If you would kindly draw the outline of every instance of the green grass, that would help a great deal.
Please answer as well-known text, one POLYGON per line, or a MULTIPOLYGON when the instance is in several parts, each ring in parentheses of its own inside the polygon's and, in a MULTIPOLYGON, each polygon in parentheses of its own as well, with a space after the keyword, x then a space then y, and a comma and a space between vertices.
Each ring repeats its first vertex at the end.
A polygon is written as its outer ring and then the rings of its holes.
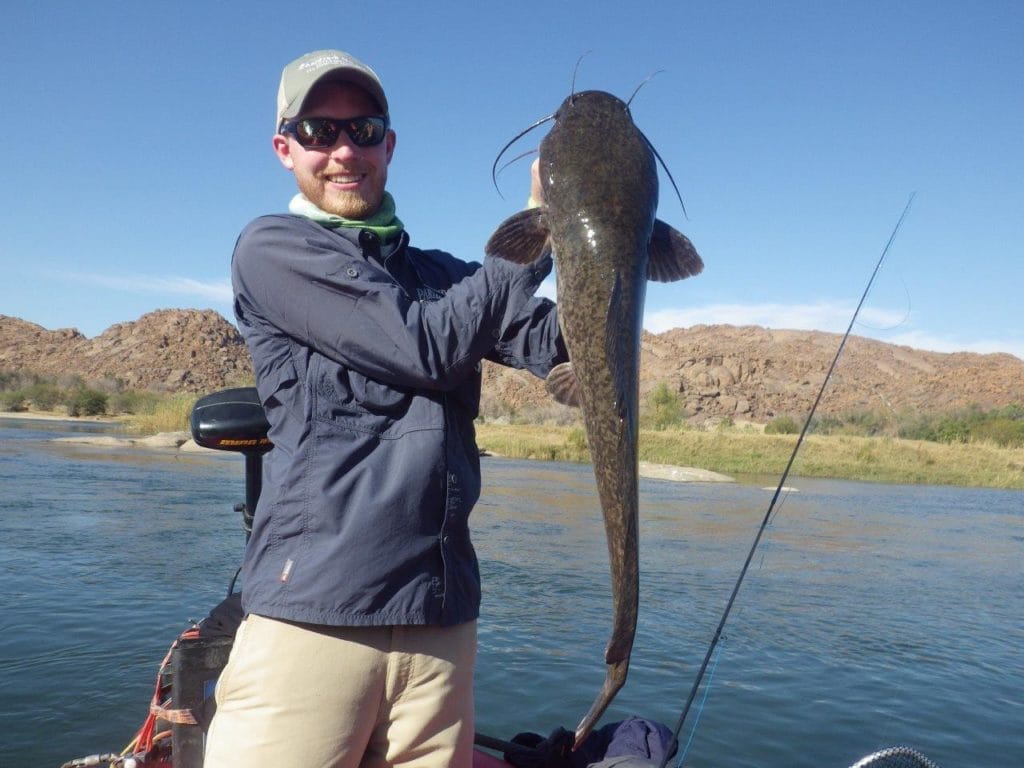
MULTIPOLYGON (((864 412, 820 419, 813 428, 790 471, 793 476, 838 478, 891 483, 926 484, 1024 489, 1024 406, 1012 405, 989 411, 973 408, 949 414, 904 414, 891 423, 878 414, 864 412)), ((799 425, 791 418, 779 417, 764 427, 735 425, 726 420, 710 430, 687 428, 678 395, 661 386, 648 397, 641 416, 640 458, 653 463, 700 468, 731 475, 780 476, 792 451, 799 425)), ((51 378, 0 369, 0 410, 62 414, 72 413, 82 393, 102 397, 104 408, 95 410, 115 417, 130 432, 141 434, 188 431, 190 412, 198 396, 191 394, 163 394, 126 390, 117 382, 97 382, 92 389, 78 376, 51 378)), ((501 423, 495 419, 517 421, 504 412, 500 403, 493 403, 476 426, 482 449, 509 457, 578 462, 590 461, 584 430, 563 412, 536 411, 534 421, 549 419, 549 423, 501 423)))
MULTIPOLYGON (((990 442, 940 443, 884 437, 824 436, 807 436, 790 473, 794 476, 834 478, 901 484, 927 484, 1024 490, 1024 448, 1004 448, 990 442)), ((701 468, 730 475, 781 475, 797 440, 796 435, 767 435, 754 431, 729 431, 666 430, 641 432, 639 451, 641 460, 657 463, 701 468)), ((575 428, 552 426, 506 425, 486 423, 477 425, 478 443, 483 450, 506 457, 581 462, 590 458, 575 428)))
POLYGON ((141 412, 120 417, 129 432, 149 435, 164 432, 189 431, 190 427, 189 422, 192 408, 199 396, 193 394, 183 393, 159 398, 151 403, 141 412))

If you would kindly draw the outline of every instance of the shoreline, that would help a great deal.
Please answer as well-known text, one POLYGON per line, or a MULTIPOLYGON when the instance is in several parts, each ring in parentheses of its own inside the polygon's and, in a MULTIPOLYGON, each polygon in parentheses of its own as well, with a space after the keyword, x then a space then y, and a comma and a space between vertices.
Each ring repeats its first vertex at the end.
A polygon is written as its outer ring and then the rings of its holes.
POLYGON ((165 432, 143 437, 122 437, 110 435, 86 435, 52 438, 50 442, 112 448, 138 448, 171 449, 186 451, 200 451, 213 450, 198 446, 187 432, 165 432))
POLYGON ((6 411, 0 411, 0 420, 47 421, 60 421, 74 423, 103 424, 114 424, 123 423, 120 419, 113 417, 75 417, 55 412, 48 412, 26 411, 22 412, 6 411))
POLYGON ((736 479, 728 475, 699 468, 665 464, 660 464, 640 460, 638 473, 640 477, 681 482, 702 482, 725 483, 735 483, 736 479))
MULTIPOLYGON (((1024 489, 1024 448, 1002 447, 989 442, 943 443, 878 436, 809 435, 792 468, 792 476, 906 485, 939 485, 1014 490, 1024 489)), ((687 430, 641 431, 640 457, 660 467, 678 468, 699 467, 731 477, 778 477, 791 460, 796 435, 771 435, 736 429, 709 431, 687 430)), ((486 423, 478 425, 477 441, 488 453, 514 458, 583 462, 590 458, 580 429, 571 427, 551 426, 531 427, 486 423)))
MULTIPOLYGON (((52 442, 114 449, 133 448, 169 449, 187 452, 196 452, 217 451, 197 445, 187 432, 166 432, 140 438, 105 435, 86 435, 52 438, 52 442)), ((736 479, 723 474, 693 467, 688 467, 640 461, 637 474, 642 477, 680 482, 700 482, 733 483, 736 479)), ((503 458, 494 454, 488 454, 497 458, 503 458)))
MULTIPOLYGON (((144 436, 98 435, 83 434, 67 437, 51 438, 50 441, 56 443, 86 445, 104 448, 144 448, 165 449, 169 448, 189 452, 210 450, 197 445, 186 431, 162 432, 144 436)), ((73 417, 57 413, 23 412, 0 411, 0 421, 34 421, 50 423, 61 422, 70 424, 123 425, 124 421, 115 417, 73 417)))
MULTIPOLYGON (((1024 448, 1002 447, 989 443, 946 444, 885 437, 832 436, 809 436, 793 476, 907 485, 940 485, 1024 491, 1024 448)), ((643 433, 646 459, 640 463, 640 476, 680 482, 736 482, 735 477, 776 476, 790 458, 794 435, 765 435, 755 431, 691 431, 643 433)), ((588 459, 573 431, 564 427, 530 427, 480 423, 477 430, 478 445, 485 456, 578 462, 588 459)), ((66 442, 118 449, 168 449, 192 452, 206 452, 189 439, 189 432, 165 432, 146 436, 132 435, 125 430, 116 434, 84 435, 61 439, 66 442)), ((125 425, 123 418, 70 417, 60 413, 0 412, 0 421, 12 420, 104 425, 125 425)))
MULTIPOLYGON (((126 437, 110 435, 86 435, 52 438, 52 442, 116 449, 131 448, 171 449, 187 452, 205 452, 211 450, 197 445, 187 432, 164 432, 142 437, 126 437)), ((700 468, 641 461, 639 465, 639 477, 682 482, 699 482, 732 483, 736 479, 727 475, 700 468)), ((120 421, 115 418, 73 417, 52 413, 14 412, 0 411, 0 420, 17 420, 101 424, 116 424, 120 421)))

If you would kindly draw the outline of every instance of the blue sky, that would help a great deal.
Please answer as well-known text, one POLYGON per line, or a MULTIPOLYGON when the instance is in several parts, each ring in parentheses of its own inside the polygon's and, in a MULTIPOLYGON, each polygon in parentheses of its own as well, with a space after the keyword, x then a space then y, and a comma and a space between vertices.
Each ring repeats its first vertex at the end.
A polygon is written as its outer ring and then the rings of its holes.
MULTIPOLYGON (((658 149, 680 186, 689 216, 684 216, 663 176, 660 216, 689 235, 707 263, 703 276, 648 289, 646 325, 653 331, 699 323, 756 324, 771 327, 842 331, 909 194, 918 194, 854 332, 890 342, 939 351, 1007 352, 1024 357, 1024 4, 1017 2, 671 2, 562 1, 298 4, 255 2, 48 2, 11 4, 0 30, 0 75, 5 86, 7 148, 0 190, 0 311, 51 328, 76 327, 89 336, 158 308, 214 308, 230 318, 229 260, 235 237, 251 217, 284 210, 295 184, 270 151, 275 95, 281 66, 302 52, 331 46, 348 50, 372 64, 385 83, 399 140, 389 184, 414 243, 478 261, 490 232, 523 202, 528 188, 528 161, 509 168, 498 178, 504 198, 491 185, 490 166, 505 141, 561 103, 581 54, 576 88, 607 90, 626 99, 643 79, 661 69, 632 102, 633 117, 658 149)), ((540 134, 516 146, 536 147, 540 134)))

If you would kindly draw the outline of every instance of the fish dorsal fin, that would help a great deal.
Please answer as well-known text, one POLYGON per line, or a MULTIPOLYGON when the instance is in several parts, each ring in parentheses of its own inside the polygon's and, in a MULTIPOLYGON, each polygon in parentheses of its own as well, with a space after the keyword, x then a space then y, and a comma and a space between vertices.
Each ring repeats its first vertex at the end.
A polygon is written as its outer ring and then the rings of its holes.
POLYGON ((492 235, 484 249, 488 255, 502 258, 515 263, 526 264, 532 263, 541 257, 549 247, 549 231, 542 208, 530 208, 514 215, 505 220, 492 235))
POLYGON ((661 220, 655 220, 649 250, 648 279, 659 282, 670 282, 684 279, 699 274, 703 269, 703 262, 693 245, 687 237, 661 220))
POLYGON ((563 363, 554 367, 549 373, 545 381, 546 390, 556 401, 564 405, 579 408, 582 403, 577 379, 571 363, 563 363))

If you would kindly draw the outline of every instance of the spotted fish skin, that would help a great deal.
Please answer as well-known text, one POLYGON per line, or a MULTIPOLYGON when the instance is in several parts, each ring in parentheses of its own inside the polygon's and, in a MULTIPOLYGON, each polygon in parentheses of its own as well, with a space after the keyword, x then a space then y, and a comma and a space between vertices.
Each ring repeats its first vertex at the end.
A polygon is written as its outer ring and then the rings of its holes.
POLYGON ((505 220, 488 241, 487 253, 521 263, 531 262, 550 250, 555 261, 560 325, 571 362, 556 367, 547 378, 547 389, 558 402, 581 407, 604 521, 610 560, 613 614, 611 635, 605 652, 606 678, 600 693, 576 729, 576 747, 585 739, 625 681, 636 629, 639 599, 638 534, 638 457, 640 337, 647 280, 668 282, 696 275, 704 265, 688 238, 656 218, 658 182, 654 151, 634 123, 625 102, 603 91, 585 91, 566 98, 554 116, 554 125, 540 145, 539 167, 544 203, 505 220))

